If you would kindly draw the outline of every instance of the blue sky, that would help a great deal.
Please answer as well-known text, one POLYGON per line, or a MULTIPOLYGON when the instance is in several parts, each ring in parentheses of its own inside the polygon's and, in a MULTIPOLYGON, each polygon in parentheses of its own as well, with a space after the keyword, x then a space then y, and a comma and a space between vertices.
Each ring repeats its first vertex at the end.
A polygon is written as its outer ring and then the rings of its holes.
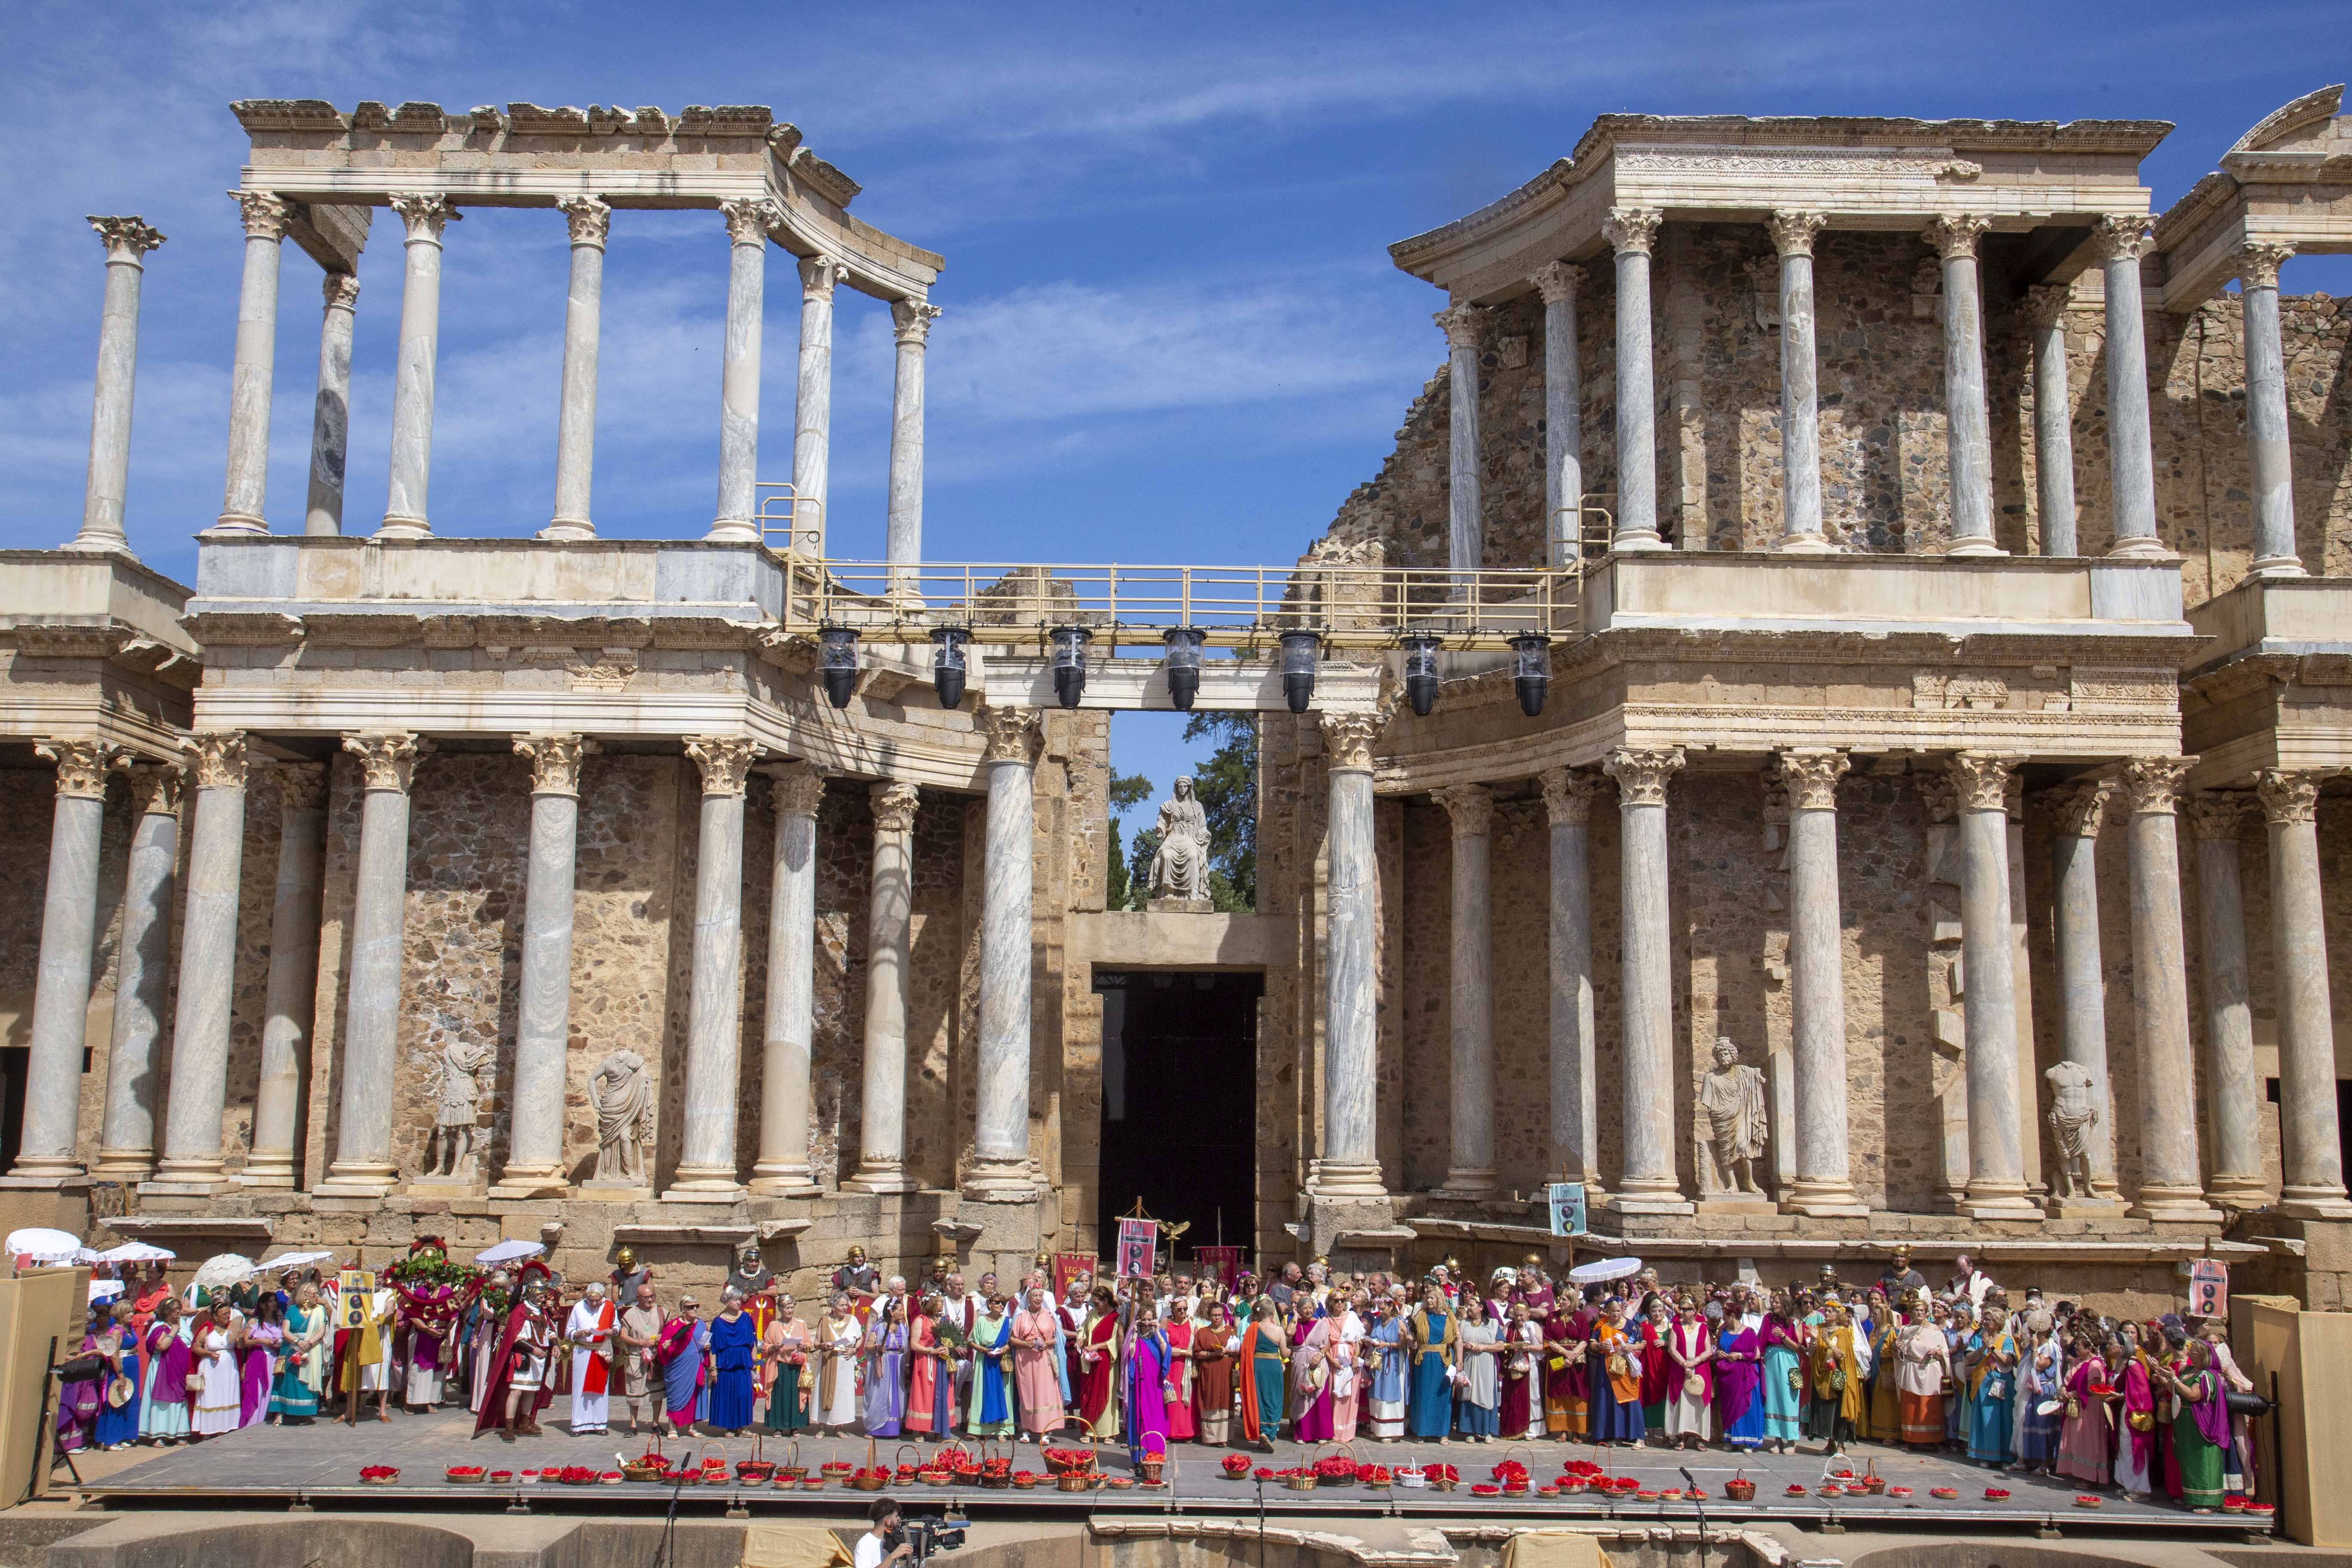
MULTIPOLYGON (((935 559, 1288 561, 1384 457, 1406 403, 1442 358, 1432 290, 1389 267, 1382 247, 1492 200, 1569 150, 1594 114, 1609 110, 2169 119, 2179 127, 2144 166, 2160 211, 2270 109, 2347 73, 2341 4, 1898 5, 1884 4, 1166 5, 503 5, 316 0, 223 6, 14 3, 5 26, 12 116, 0 232, 0 544, 49 546, 78 524, 102 265, 84 213, 142 213, 171 237, 148 261, 128 516, 134 548, 185 581, 195 531, 218 511, 241 236, 228 200, 245 140, 226 105, 240 96, 572 104, 766 103, 866 188, 854 211, 948 258, 931 351, 926 550, 935 559)), ((440 533, 521 535, 550 513, 566 246, 553 213, 478 211, 448 232, 432 512, 440 533)), ((712 511, 726 241, 713 215, 617 214, 606 269, 595 518, 608 535, 698 536, 712 511)), ((833 512, 837 553, 879 554, 891 354, 884 308, 846 292, 837 331, 833 512)), ((381 224, 362 264, 347 527, 371 528, 383 505, 400 249, 381 224)), ((299 525, 317 342, 316 268, 289 247, 283 276, 269 515, 280 530, 299 525)), ((797 289, 771 256, 762 472, 787 470, 797 289)), ((1183 761, 1171 721, 1122 717, 1115 761, 1165 785, 1183 761)), ((2352 292, 2352 260, 2298 258, 2285 286, 2352 292)))

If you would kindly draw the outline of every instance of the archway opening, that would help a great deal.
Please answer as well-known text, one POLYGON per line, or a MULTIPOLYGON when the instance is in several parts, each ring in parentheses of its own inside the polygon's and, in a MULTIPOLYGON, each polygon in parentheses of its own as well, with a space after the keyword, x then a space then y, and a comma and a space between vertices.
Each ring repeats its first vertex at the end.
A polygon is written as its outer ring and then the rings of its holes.
POLYGON ((1220 1243, 1254 1252, 1257 1009, 1265 981, 1259 972, 1097 971, 1093 986, 1104 1002, 1098 1232, 1106 1257, 1114 1244, 1117 1217, 1131 1211, 1138 1198, 1155 1218, 1190 1225, 1174 1249, 1179 1261, 1192 1258, 1193 1248, 1220 1243))

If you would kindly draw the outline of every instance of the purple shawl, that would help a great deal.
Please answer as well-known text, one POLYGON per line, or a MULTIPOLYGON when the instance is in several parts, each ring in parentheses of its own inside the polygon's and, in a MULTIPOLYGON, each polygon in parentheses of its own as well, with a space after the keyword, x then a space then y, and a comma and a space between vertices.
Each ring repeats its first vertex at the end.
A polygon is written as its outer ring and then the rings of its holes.
POLYGON ((2186 1380, 2200 1389, 2200 1397, 2189 1405, 2197 1431, 2210 1443, 2226 1450, 2231 1445, 2230 1418, 2218 1373, 2209 1368, 2189 1374, 2186 1380))
POLYGON ((1717 1341, 1719 1358, 1708 1364, 1713 1372, 1716 1405, 1726 1426, 1739 1420, 1754 1402, 1761 1387, 1760 1362, 1721 1358, 1759 1356, 1761 1349, 1757 1332, 1735 1321, 1721 1331, 1717 1341))
POLYGON ((150 1327, 147 1342, 148 1350, 155 1363, 150 1398, 154 1404, 166 1405, 187 1402, 190 1396, 186 1384, 192 1358, 188 1345, 181 1339, 174 1325, 158 1322, 150 1327))

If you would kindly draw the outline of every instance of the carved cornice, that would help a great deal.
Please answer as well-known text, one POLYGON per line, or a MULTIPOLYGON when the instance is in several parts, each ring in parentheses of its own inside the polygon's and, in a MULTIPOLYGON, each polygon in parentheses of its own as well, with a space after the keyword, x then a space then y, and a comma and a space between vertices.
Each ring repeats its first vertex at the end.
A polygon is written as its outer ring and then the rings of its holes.
POLYGON ((1601 227, 1603 237, 1617 254, 1637 253, 1646 255, 1652 253, 1664 215, 1659 209, 1616 207, 1611 209, 1601 227))
POLYGON ((1835 811, 1837 782, 1850 771, 1851 760, 1845 752, 1830 749, 1787 750, 1779 753, 1780 778, 1788 789, 1790 809, 1835 811))
POLYGON ((772 772, 776 809, 780 815, 814 816, 818 813, 824 795, 824 780, 823 773, 810 763, 795 759, 779 764, 772 772))
POLYGON ((1008 762, 1033 766, 1042 742, 1043 721, 1040 711, 1033 708, 991 706, 983 708, 980 719, 985 732, 983 761, 987 763, 1008 762))
POLYGON ((2199 841, 2218 842, 2235 842, 2250 799, 2244 791, 2201 790, 2189 796, 2187 805, 2193 837, 2199 841))
POLYGON ((134 816, 176 816, 180 808, 185 774, 181 764, 142 763, 130 767, 128 776, 134 816))
POLYGON ((536 733, 515 738, 512 744, 515 752, 531 760, 533 775, 532 794, 578 797, 583 758, 599 750, 594 741, 572 733, 536 733))
POLYGON ((2006 815, 2009 782, 2019 759, 2011 755, 1965 751, 1951 757, 1948 774, 1956 793, 1956 808, 1960 811, 1999 811, 2006 815))
POLYGON ((1325 753, 1330 769, 1369 772, 1373 767, 1373 748, 1387 724, 1387 716, 1374 713, 1325 711, 1319 721, 1325 753))
POLYGON ((2091 252, 2103 263, 2118 260, 2138 261, 2149 246, 2153 219, 2147 215, 2106 214, 2100 218, 2090 241, 2091 252))
POLYGON ((2116 784, 2112 778, 2101 777, 2054 791, 2052 799, 2060 836, 2095 838, 2103 829, 2105 812, 2114 796, 2116 784))
POLYGON ((1433 320, 1444 333, 1451 350, 1476 352, 1482 347, 1490 310, 1464 302, 1433 313, 1433 320))
POLYGON ((359 758, 366 791, 387 791, 406 795, 411 787, 415 764, 421 747, 414 732, 394 731, 346 734, 342 739, 343 749, 359 758))
POLYGON ((2126 794, 2133 815, 2172 815, 2177 808, 2181 784, 2197 761, 2195 757, 2143 757, 2126 762, 2115 771, 2126 794))
POLYGON ((1556 260, 1537 271, 1530 279, 1544 303, 1571 302, 1576 299, 1581 279, 1581 268, 1567 260, 1556 260))
POLYGON ((2030 324, 2037 329, 2045 330, 2056 325, 2062 321, 2069 306, 2072 291, 2071 284, 2033 285, 2025 291, 2025 312, 2030 324))
POLYGON ((341 309, 353 310, 361 290, 360 282, 354 274, 344 272, 328 272, 322 275, 321 290, 324 308, 328 310, 341 309))
POLYGON ((1777 254, 1784 258, 1794 255, 1811 257, 1815 237, 1827 223, 1826 214, 1815 211, 1790 209, 1775 211, 1767 218, 1766 226, 1777 254))
POLYGON ((446 195, 435 193, 393 195, 389 204, 405 225, 405 243, 427 242, 438 244, 447 223, 459 220, 462 216, 446 195))
POLYGON ((1590 770, 1561 767, 1547 771, 1540 779, 1543 798, 1552 827, 1587 826, 1594 800, 1611 785, 1605 776, 1590 770))
POLYGON ((741 795, 745 791, 749 770, 760 752, 757 742, 746 736, 689 736, 684 742, 684 751, 699 767, 704 795, 741 795))
POLYGON ((836 284, 847 278, 848 268, 833 258, 821 254, 800 258, 797 265, 803 286, 804 299, 822 299, 830 302, 836 284))
POLYGON ((583 195, 562 197, 555 205, 566 216, 571 244, 588 245, 602 249, 607 243, 612 210, 608 204, 594 195, 583 195))
POLYGON ((144 254, 164 244, 167 237, 137 216, 89 216, 87 219, 105 245, 111 261, 118 253, 136 265, 144 254))
POLYGON ((291 214, 290 205, 283 198, 272 193, 255 191, 233 191, 226 194, 238 205, 241 221, 247 237, 278 241, 283 239, 291 214))
POLYGON ((1685 752, 1680 747, 1661 749, 1619 748, 1603 763, 1603 770, 1618 783, 1621 806, 1664 806, 1667 802, 1667 787, 1672 775, 1685 765, 1685 752))
POLYGON ((224 789, 244 790, 247 781, 249 752, 246 735, 241 731, 195 732, 182 743, 192 760, 194 787, 199 790, 224 789))
POLYGON ((771 229, 782 223, 782 214, 774 202, 764 198, 744 198, 720 203, 720 209, 731 244, 738 246, 765 246, 771 229))
POLYGON ((893 300, 890 309, 895 341, 900 344, 926 345, 931 323, 940 316, 942 309, 923 299, 893 300))
POLYGON ((325 807, 329 784, 329 770, 320 764, 306 763, 281 763, 274 764, 272 770, 278 781, 281 811, 287 813, 319 811, 325 807))
POLYGON ((2318 773, 2265 770, 2257 775, 2255 793, 2268 825, 2274 826, 2315 822, 2319 787, 2325 775, 2318 773))
POLYGON ((2236 271, 2243 288, 2277 289, 2279 286, 2279 269, 2295 252, 2293 244, 2268 242, 2249 242, 2241 246, 2236 254, 2236 271))
POLYGON ((1978 242, 1990 228, 1990 220, 1980 214, 1943 214, 1927 227, 1923 236, 1925 240, 1945 261, 1975 258, 1978 242))
POLYGON ((915 784, 903 782, 890 782, 873 785, 870 792, 875 828, 877 835, 905 835, 912 831, 919 800, 919 791, 915 784))
POLYGON ((1483 784, 1461 784, 1433 791, 1433 797, 1450 816, 1454 838, 1486 837, 1491 832, 1494 805, 1492 792, 1483 784))

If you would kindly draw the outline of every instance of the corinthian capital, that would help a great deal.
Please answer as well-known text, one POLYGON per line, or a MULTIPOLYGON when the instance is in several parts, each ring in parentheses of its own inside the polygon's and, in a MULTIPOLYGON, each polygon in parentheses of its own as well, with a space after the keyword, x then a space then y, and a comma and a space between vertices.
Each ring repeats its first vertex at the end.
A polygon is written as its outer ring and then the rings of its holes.
POLYGON ((758 755, 758 744, 746 736, 693 736, 686 738, 684 751, 699 767, 705 795, 740 795, 744 793, 750 767, 758 755))
POLYGON ((836 284, 847 278, 847 268, 833 258, 821 253, 798 259, 797 268, 803 284, 804 299, 823 299, 830 301, 836 284))
POLYGON ((1320 728, 1325 753, 1330 768, 1368 772, 1373 767, 1373 747, 1385 727, 1386 717, 1378 713, 1325 711, 1320 716, 1320 728))
POLYGON ((321 292, 325 310, 353 310, 360 293, 360 284, 355 274, 345 272, 328 272, 322 275, 321 292))
POLYGON ((2282 265, 2295 253, 2292 244, 2267 242, 2249 242, 2239 248, 2236 254, 2237 274, 2243 288, 2276 289, 2279 286, 2279 270, 2282 265))
POLYGON ((434 193, 394 195, 390 200, 391 208, 404 221, 407 243, 429 242, 438 244, 446 223, 459 220, 462 216, 446 195, 434 193))
POLYGON ((986 732, 984 753, 985 762, 1014 762, 1027 766, 1034 763, 1042 738, 1042 715, 1033 708, 989 706, 983 709, 981 717, 986 732))
POLYGON ((271 768, 278 781, 281 811, 288 813, 316 811, 325 808, 328 789, 328 771, 323 765, 309 763, 278 763, 271 768))
POLYGON ((578 797, 583 758, 599 749, 593 741, 572 733, 537 733, 514 738, 513 752, 531 760, 534 794, 578 797))
POLYGON ((2245 792, 2202 790, 2191 795, 2187 803, 2193 837, 2199 841, 2232 842, 2237 838, 2248 801, 2245 792))
POLYGON ((1651 254, 1663 219, 1663 211, 1648 208, 1619 207, 1611 210, 1601 227, 1603 237, 1617 253, 1651 254))
POLYGON ((1851 770, 1850 756, 1834 749, 1809 749, 1786 750, 1779 753, 1780 777, 1787 788, 1790 810, 1836 810, 1836 782, 1851 770))
POLYGON ((1454 837, 1457 839, 1487 836, 1491 832, 1493 797, 1487 787, 1477 784, 1462 784, 1433 791, 1433 798, 1447 811, 1451 820, 1454 837))
POLYGON ((409 793, 415 764, 421 747, 414 732, 397 731, 347 734, 342 739, 343 749, 359 757, 365 790, 409 793))
POLYGON ((1612 752, 1603 764, 1603 770, 1618 783, 1621 806, 1664 806, 1667 802, 1667 787, 1672 776, 1685 765, 1685 753, 1679 747, 1657 749, 1622 748, 1612 752))
POLYGON ((104 799, 107 773, 122 763, 120 754, 113 745, 96 741, 56 740, 36 743, 36 754, 57 763, 56 793, 61 798, 104 799))
POLYGON ((1948 774, 1956 794, 1955 806, 1958 811, 1997 811, 2006 813, 2010 782, 2019 759, 2011 755, 1965 751, 1951 757, 1948 774))
POLYGON ((194 763, 194 784, 197 789, 243 789, 247 785, 249 757, 247 737, 240 731, 220 731, 192 734, 183 744, 194 763))
POLYGON ((2115 260, 2138 260, 2149 245, 2152 219, 2147 215, 2107 214, 2102 216, 2094 231, 2091 242, 2092 251, 2101 262, 2115 260))
POLYGON ((2056 325, 2062 321, 2069 304, 2072 291, 2071 284, 2046 284, 2029 287, 2025 296, 2026 312, 2030 324, 2038 329, 2047 329, 2056 325))
POLYGON ((2128 797, 2132 815, 2172 815, 2176 809, 2182 782, 2198 759, 2191 757, 2148 757, 2130 759, 2115 771, 2128 797))
POLYGON ((2103 829, 2106 809, 2115 795, 2116 781, 2104 777, 2077 784, 2055 792, 2053 800, 2060 836, 2095 838, 2103 829))
POLYGON ((579 195, 561 198, 555 205, 566 216, 570 242, 574 245, 589 245, 603 248, 608 238, 612 207, 595 195, 579 195))
POLYGON ((902 835, 911 832, 919 802, 919 786, 902 781, 874 784, 870 793, 876 834, 902 835))
POLYGON ((1463 302, 1433 314, 1433 320, 1444 332, 1450 349, 1477 351, 1482 345, 1489 310, 1463 302))
POLYGON ((1924 238, 1944 261, 1976 257, 1978 242, 1990 228, 1990 220, 1982 215, 1969 213, 1941 215, 1924 232, 1924 238))
POLYGON ((2315 773, 2265 770, 2257 776, 2256 790, 2267 824, 2278 826, 2315 821, 2318 793, 2323 775, 2315 773))
POLYGON ((1777 253, 1781 257, 1811 255, 1815 237, 1827 225, 1826 214, 1809 210, 1790 209, 1773 211, 1765 224, 1777 253))
POLYGON ((1539 780, 1550 826, 1583 826, 1589 822, 1592 803, 1609 785, 1604 776, 1591 770, 1559 767, 1547 771, 1539 780))
POLYGON ((765 198, 745 198, 720 203, 720 209, 732 246, 764 246, 771 229, 782 222, 782 215, 775 203, 765 198))
POLYGON ((135 263, 145 254, 164 243, 167 237, 136 216, 100 216, 92 215, 86 218, 105 244, 110 261, 119 253, 135 263))
POLYGON ((185 773, 179 763, 139 763, 128 770, 134 815, 176 816, 180 808, 185 773))
POLYGON ((781 815, 815 816, 821 805, 824 783, 824 775, 812 764, 804 761, 792 760, 780 764, 772 771, 776 809, 781 815))
POLYGON ((1581 268, 1564 260, 1556 260, 1537 271, 1531 279, 1541 300, 1547 304, 1572 301, 1576 298, 1580 282, 1581 268))
POLYGON ((248 237, 276 241, 283 238, 290 217, 291 205, 274 193, 233 191, 227 193, 239 207, 241 222, 248 237))
POLYGON ((912 343, 919 346, 926 344, 930 325, 941 313, 941 308, 921 299, 892 301, 890 308, 896 342, 903 344, 912 343))

